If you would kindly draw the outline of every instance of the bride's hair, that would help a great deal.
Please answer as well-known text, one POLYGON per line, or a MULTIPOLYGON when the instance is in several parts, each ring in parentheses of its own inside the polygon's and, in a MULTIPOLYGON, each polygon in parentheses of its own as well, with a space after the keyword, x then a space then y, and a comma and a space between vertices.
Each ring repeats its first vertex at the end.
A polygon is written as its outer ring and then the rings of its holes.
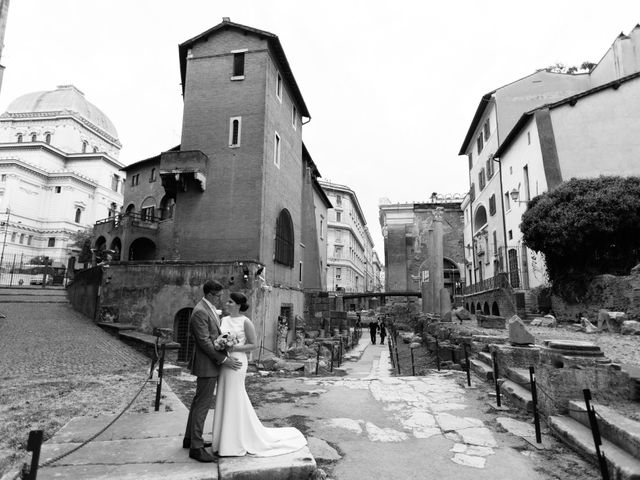
POLYGON ((240 306, 240 311, 243 312, 247 310, 248 310, 249 306, 247 302, 247 299, 245 295, 239 292, 231 292, 230 297, 234 302, 240 306))

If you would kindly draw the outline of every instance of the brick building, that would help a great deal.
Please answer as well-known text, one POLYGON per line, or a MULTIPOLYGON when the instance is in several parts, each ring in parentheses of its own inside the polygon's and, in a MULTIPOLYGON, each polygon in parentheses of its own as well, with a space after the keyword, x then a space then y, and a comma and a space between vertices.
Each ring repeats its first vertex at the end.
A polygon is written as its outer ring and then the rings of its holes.
POLYGON ((303 314, 304 289, 321 290, 324 285, 323 247, 318 230, 331 204, 318 184, 319 171, 302 142, 302 125, 311 118, 278 37, 271 33, 234 23, 225 18, 223 22, 178 46, 184 103, 182 138, 179 146, 126 167, 127 177, 123 214, 116 220, 96 224, 96 247, 103 248, 118 242, 122 245, 123 260, 175 262, 180 262, 245 265, 244 282, 234 282, 234 275, 224 280, 233 288, 251 289, 255 287, 246 277, 258 272, 271 301, 255 300, 267 310, 259 314, 274 320, 280 315, 290 319, 303 314))
POLYGON ((431 253, 428 248, 428 235, 433 226, 434 212, 437 207, 443 207, 443 265, 444 285, 452 295, 456 294, 464 277, 463 214, 461 207, 462 195, 434 195, 431 202, 419 203, 402 203, 393 204, 387 199, 382 199, 379 206, 380 220, 384 238, 385 258, 385 292, 421 292, 421 282, 426 279, 431 253))

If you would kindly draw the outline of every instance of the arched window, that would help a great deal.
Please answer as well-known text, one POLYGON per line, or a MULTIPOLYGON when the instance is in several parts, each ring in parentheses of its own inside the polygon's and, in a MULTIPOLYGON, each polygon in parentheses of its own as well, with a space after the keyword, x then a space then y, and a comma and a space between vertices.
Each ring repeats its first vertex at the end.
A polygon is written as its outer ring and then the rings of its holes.
POLYGON ((83 141, 82 144, 82 153, 86 153, 88 148, 88 143, 87 141, 83 141))
POLYGON ((82 210, 79 208, 77 208, 75 214, 75 223, 80 223, 81 219, 82 210))
POLYGON ((172 218, 174 210, 175 204, 175 199, 169 196, 165 195, 162 199, 160 205, 160 219, 163 220, 172 218))
POLYGON ((277 220, 276 227, 275 252, 275 262, 291 267, 294 265, 294 235, 292 219, 288 210, 284 209, 280 212, 277 220))
POLYGON ((45 135, 45 142, 48 144, 52 143, 51 142, 51 134, 47 132, 45 135))
POLYGON ((22 143, 23 141, 23 135, 24 134, 20 133, 18 134, 17 135, 17 143, 22 143))
POLYGON ((93 152, 96 153, 98 152, 98 147, 96 146, 93 147, 93 152))
POLYGON ((154 182, 156 179, 156 170, 157 169, 153 168, 151 170, 149 182, 154 182))
POLYGON ((36 133, 32 133, 31 136, 31 140, 32 142, 36 142, 37 141, 37 137, 36 133))
POLYGON ((141 220, 146 221, 154 221, 155 214, 156 200, 152 197, 148 197, 142 202, 140 214, 141 216, 141 220))

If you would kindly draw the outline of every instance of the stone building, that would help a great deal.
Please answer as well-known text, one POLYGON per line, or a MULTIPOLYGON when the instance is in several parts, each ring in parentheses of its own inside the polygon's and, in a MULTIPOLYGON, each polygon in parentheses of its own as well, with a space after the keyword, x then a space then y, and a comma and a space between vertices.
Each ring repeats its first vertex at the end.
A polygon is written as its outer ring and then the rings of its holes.
POLYGON ((467 157, 470 175, 470 193, 464 204, 466 226, 465 245, 467 269, 465 302, 473 312, 479 308, 485 313, 526 314, 538 308, 530 289, 545 284, 544 260, 522 244, 519 224, 528 200, 573 177, 597 176, 602 174, 637 175, 638 170, 628 153, 638 151, 635 104, 640 66, 640 24, 627 35, 619 35, 600 61, 586 74, 567 74, 541 70, 487 93, 481 99, 459 152, 467 157))
MULTIPOLYGON (((201 284, 202 277, 190 277, 199 265, 216 264, 210 272, 231 289, 241 289, 252 297, 254 308, 251 312, 266 348, 274 349, 275 322, 280 317, 292 322, 304 313, 304 291, 324 289, 324 245, 320 239, 330 202, 318 184, 319 171, 302 141, 302 126, 311 118, 278 37, 271 33, 235 23, 225 18, 223 22, 180 45, 179 54, 184 102, 183 127, 180 145, 124 168, 127 174, 123 214, 115 221, 98 222, 95 229, 96 247, 121 244, 124 261, 164 263, 171 278, 185 282, 182 298, 164 305, 161 313, 152 317, 150 307, 135 313, 135 307, 122 308, 119 315, 125 321, 134 321, 147 328, 173 326, 179 308, 194 300, 193 286, 201 284)), ((123 301, 110 293, 108 302, 114 305, 123 301)), ((155 272, 164 267, 155 265, 155 272)))
POLYGON ((372 239, 356 194, 352 189, 347 186, 321 180, 320 185, 329 198, 333 206, 329 213, 326 236, 327 242, 328 260, 326 274, 326 282, 329 290, 348 292, 375 292, 377 287, 375 262, 377 258, 372 239))
POLYGON ((385 292, 421 292, 421 284, 428 280, 429 263, 434 253, 428 249, 429 235, 432 230, 436 208, 443 207, 443 273, 444 287, 448 289, 452 296, 458 293, 461 281, 464 277, 463 226, 461 204, 463 195, 438 195, 434 194, 430 202, 418 203, 392 203, 387 199, 381 199, 379 206, 380 222, 384 238, 385 258, 385 292))
POLYGON ((93 225, 99 219, 115 215, 122 206, 122 190, 124 174, 119 170, 124 166, 117 160, 121 146, 115 126, 104 113, 86 99, 81 91, 70 84, 52 90, 29 93, 12 101, 0 118, 0 207, 3 223, 3 263, 19 257, 24 265, 36 257, 50 257, 56 267, 65 267, 70 260, 72 269, 77 253, 72 234, 93 225))

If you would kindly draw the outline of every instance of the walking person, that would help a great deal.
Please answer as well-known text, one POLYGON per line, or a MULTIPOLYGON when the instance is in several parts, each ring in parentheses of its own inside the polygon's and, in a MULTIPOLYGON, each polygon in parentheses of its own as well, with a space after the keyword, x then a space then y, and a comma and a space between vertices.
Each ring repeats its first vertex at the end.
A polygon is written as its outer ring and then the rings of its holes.
POLYGON ((223 286, 216 281, 210 280, 204 283, 203 288, 204 297, 195 305, 189 320, 190 326, 195 345, 189 367, 193 375, 197 376, 196 391, 192 401, 183 441, 183 448, 189 448, 189 457, 201 462, 217 462, 217 457, 205 449, 212 444, 205 444, 202 435, 205 420, 212 401, 214 392, 220 371, 222 366, 231 371, 238 370, 243 364, 235 358, 227 356, 225 352, 214 349, 214 341, 221 334, 220 327, 220 321, 216 308, 220 306, 223 286))
POLYGON ((381 345, 384 345, 384 341, 387 333, 386 330, 383 320, 380 320, 378 325, 379 333, 381 341, 381 345))
POLYGON ((225 307, 230 315, 223 317, 221 324, 222 335, 229 339, 224 346, 219 345, 220 348, 226 348, 230 358, 237 359, 243 366, 239 369, 223 369, 218 383, 213 428, 213 450, 223 457, 251 455, 261 457, 275 456, 293 452, 303 448, 308 442, 298 429, 292 427, 276 428, 265 427, 259 420, 246 391, 245 382, 248 361, 247 353, 258 348, 257 337, 253 323, 244 313, 249 307, 246 296, 238 292, 232 292, 225 307))
POLYGON ((369 324, 371 343, 375 345, 376 343, 377 324, 375 321, 371 321, 369 324))

